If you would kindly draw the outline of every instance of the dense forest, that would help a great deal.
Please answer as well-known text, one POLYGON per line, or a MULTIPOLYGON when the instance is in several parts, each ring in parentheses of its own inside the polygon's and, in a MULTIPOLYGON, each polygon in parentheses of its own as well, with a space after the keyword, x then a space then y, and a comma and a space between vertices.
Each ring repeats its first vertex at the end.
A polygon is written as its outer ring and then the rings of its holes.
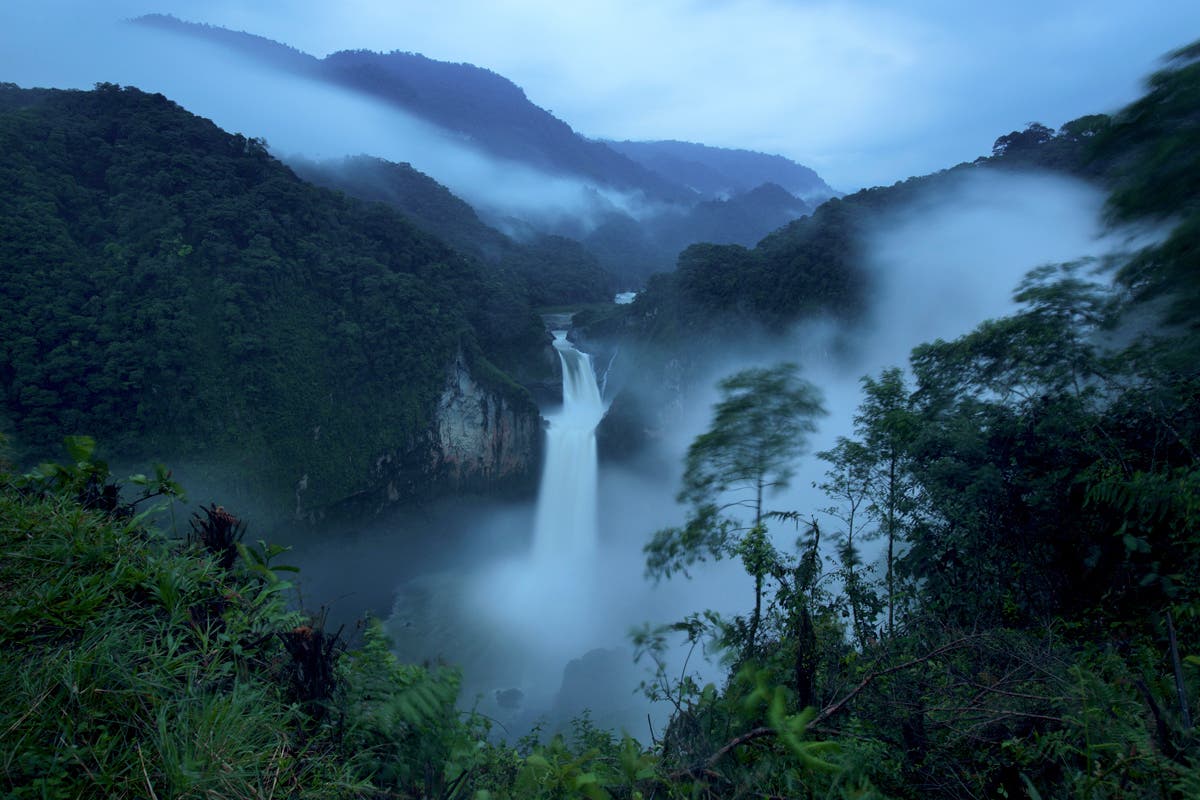
MULTIPOLYGON (((1056 132, 1038 126, 999 137, 994 160, 1077 170, 1106 181, 1111 220, 1155 222, 1165 233, 1120 265, 1077 262, 1038 267, 1014 291, 1020 309, 954 340, 920 344, 907 363, 865 377, 854 429, 823 453, 825 508, 773 509, 770 490, 787 483, 823 408, 819 391, 788 364, 742 371, 722 380, 711 426, 688 449, 680 495, 687 521, 653 533, 645 551, 648 575, 665 578, 702 559, 735 559, 753 580, 745 614, 725 618, 703 608, 675 623, 634 633, 638 656, 658 669, 643 689, 674 708, 670 723, 644 743, 593 727, 585 717, 563 734, 498 744, 485 717, 456 710, 458 675, 451 667, 400 665, 373 621, 354 650, 317 615, 287 609, 284 555, 222 506, 196 511, 186 541, 158 533, 146 507, 181 495, 166 469, 130 478, 122 492, 86 437, 68 438, 66 461, 26 470, 0 463, 0 787, 12 797, 817 798, 1193 798, 1200 795, 1200 464, 1200 333, 1195 319, 1200 221, 1200 42, 1174 54, 1140 100, 1110 117, 1085 118, 1056 132), (706 684, 669 656, 679 645, 723 654, 724 678, 706 684), (867 541, 883 548, 878 564, 862 557, 867 541)), ((22 447, 83 427, 115 440, 176 426, 233 447, 242 421, 281 414, 338 387, 340 402, 397 436, 424 412, 442 357, 462 348, 502 363, 530 334, 527 299, 503 296, 493 274, 416 231, 390 209, 308 187, 267 156, 260 142, 226 135, 158 97, 106 85, 91 93, 0 91, 4 179, 21 190, 3 195, 5 263, 17 265, 0 296, 6 406, 22 447), (266 324, 303 354, 294 365, 262 334, 266 324), (210 195, 209 181, 240 186, 244 206, 210 195), (378 408, 377 397, 410 385, 406 404, 378 408), (232 374, 216 374, 210 352, 231 353, 232 374), (314 327, 343 350, 314 353, 314 327), (110 302, 90 299, 99 285, 117 287, 110 302), (164 346, 171 340, 198 342, 193 353, 164 346), (325 358, 348 371, 317 374, 325 358), (172 402, 144 404, 158 390, 172 402)), ((686 339, 701 311, 779 323, 811 313, 810 296, 851 317, 865 290, 854 264, 852 221, 880 192, 833 202, 753 249, 706 246, 684 252, 677 275, 658 280, 630 313, 661 327, 659 342, 686 339)))
POLYGON ((363 200, 382 202, 394 208, 415 224, 462 252, 500 267, 534 306, 554 306, 577 303, 593 303, 611 299, 618 286, 616 278, 600 266, 596 258, 576 240, 531 231, 522 241, 517 241, 484 223, 471 206, 429 177, 405 164, 398 164, 363 156, 335 161, 315 162, 292 158, 288 164, 304 179, 363 200))
POLYGON ((398 465, 405 493, 424 492, 430 483, 426 436, 448 365, 461 353, 477 377, 531 416, 537 414, 529 394, 499 370, 532 363, 546 336, 522 282, 499 267, 487 267, 452 250, 385 205, 357 201, 307 184, 269 155, 263 142, 224 132, 160 96, 106 84, 91 92, 0 88, 0 228, 5 280, 0 290, 0 414, 22 459, 51 453, 66 432, 95 434, 110 455, 133 459, 171 453, 221 468, 266 497, 289 498, 305 474, 308 506, 321 508, 369 487, 372 463, 384 456, 398 465))

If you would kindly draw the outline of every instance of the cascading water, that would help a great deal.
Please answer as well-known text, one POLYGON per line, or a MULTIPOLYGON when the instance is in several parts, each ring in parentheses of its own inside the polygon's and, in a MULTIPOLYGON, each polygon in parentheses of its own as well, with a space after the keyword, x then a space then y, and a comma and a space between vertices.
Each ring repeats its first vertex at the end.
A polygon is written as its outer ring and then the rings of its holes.
POLYGON ((533 553, 538 561, 586 556, 594 550, 597 536, 597 459, 595 430, 605 412, 590 356, 574 348, 566 337, 566 331, 554 331, 554 345, 560 357, 563 375, 563 405, 561 411, 548 417, 544 470, 538 497, 533 553))

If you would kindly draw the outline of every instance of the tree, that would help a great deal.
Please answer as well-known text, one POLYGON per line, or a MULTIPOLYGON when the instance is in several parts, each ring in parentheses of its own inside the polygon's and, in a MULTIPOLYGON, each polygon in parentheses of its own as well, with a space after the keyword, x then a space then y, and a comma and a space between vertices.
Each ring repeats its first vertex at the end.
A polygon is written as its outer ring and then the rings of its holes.
POLYGON ((886 558, 887 620, 889 635, 894 635, 896 550, 905 520, 912 512, 914 487, 906 468, 907 452, 916 432, 917 423, 909 405, 908 394, 902 371, 894 367, 883 371, 877 380, 867 376, 862 379, 865 397, 855 418, 856 429, 860 432, 870 461, 868 484, 872 515, 878 520, 887 543, 886 558))
POLYGON ((874 453, 859 441, 839 437, 833 449, 816 454, 831 465, 827 471, 825 481, 814 485, 825 493, 834 504, 820 511, 842 522, 843 527, 837 549, 838 558, 841 564, 841 578, 851 613, 854 636, 862 647, 873 635, 873 623, 880 610, 880 603, 870 582, 864 578, 861 555, 856 541, 868 534, 878 535, 878 531, 863 530, 870 505, 870 494, 872 475, 875 465, 874 453))
POLYGON ((755 606, 749 629, 747 650, 753 652, 762 613, 763 583, 777 559, 766 530, 764 501, 767 494, 785 487, 794 473, 794 460, 806 450, 807 436, 815 430, 815 418, 825 413, 817 388, 800 378, 796 364, 784 363, 772 367, 746 369, 719 382, 720 396, 709 431, 696 438, 688 450, 682 488, 677 499, 692 506, 684 527, 659 530, 645 548, 648 573, 657 577, 667 576, 698 560, 738 555, 755 581, 755 606))
POLYGON ((1000 137, 993 143, 993 156, 1001 156, 1021 152, 1028 152, 1049 141, 1054 137, 1054 131, 1041 123, 1032 122, 1022 131, 1014 131, 1000 137))

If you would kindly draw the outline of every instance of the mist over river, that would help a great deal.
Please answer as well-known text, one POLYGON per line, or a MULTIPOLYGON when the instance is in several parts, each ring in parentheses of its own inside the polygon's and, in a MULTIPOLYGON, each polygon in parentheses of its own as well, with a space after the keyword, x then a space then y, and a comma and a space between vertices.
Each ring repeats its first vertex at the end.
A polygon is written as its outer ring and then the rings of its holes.
MULTIPOLYGON (((350 622, 368 612, 384 618, 401 659, 463 666, 463 706, 485 712, 516 737, 544 715, 553 729, 590 708, 594 721, 648 739, 647 702, 636 689, 650 673, 633 660, 628 631, 643 622, 668 623, 707 607, 726 614, 745 613, 753 599, 752 583, 738 562, 702 563, 683 576, 657 584, 644 578, 643 545, 655 530, 681 522, 682 510, 674 501, 687 445, 708 426, 716 380, 744 367, 795 359, 822 392, 827 410, 788 490, 770 499, 770 507, 810 514, 828 503, 811 485, 821 479, 826 466, 812 455, 849 432, 860 396, 859 377, 905 361, 909 349, 922 341, 959 336, 984 319, 1011 311, 1010 291, 1034 265, 1105 253, 1124 244, 1123 238, 1100 235, 1101 193, 1078 181, 1034 175, 980 173, 878 225, 868 243, 878 288, 872 310, 860 330, 810 323, 774 339, 752 337, 710 355, 708 378, 684 393, 652 445, 634 461, 596 464, 593 428, 612 398, 600 396, 591 359, 575 350, 560 330, 555 336, 567 378, 563 406, 541 409, 548 423, 546 464, 538 503, 454 497, 357 528, 297 539, 293 561, 302 567, 303 602, 309 608, 328 605, 331 621, 350 622)), ((793 548, 796 531, 782 525, 772 532, 780 549, 793 548)), ((666 708, 652 711, 655 726, 665 719, 666 708)), ((700 662, 701 674, 719 675, 700 662)))

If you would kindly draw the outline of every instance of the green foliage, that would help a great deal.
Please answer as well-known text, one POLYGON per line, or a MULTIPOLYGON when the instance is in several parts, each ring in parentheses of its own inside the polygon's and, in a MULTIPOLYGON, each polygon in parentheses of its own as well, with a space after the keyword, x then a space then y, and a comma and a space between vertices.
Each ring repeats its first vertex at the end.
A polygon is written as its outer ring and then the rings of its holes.
POLYGON ((137 520, 82 508, 67 487, 34 493, 19 490, 10 479, 0 476, 0 545, 6 554, 0 569, 0 723, 0 792, 9 797, 257 797, 301 791, 315 797, 347 797, 358 782, 335 761, 322 759, 330 740, 299 737, 297 712, 286 703, 273 676, 278 646, 270 632, 295 623, 276 593, 262 593, 250 575, 222 568, 212 559, 156 538, 137 520))
POLYGON ((388 647, 387 639, 378 620, 370 619, 367 624, 362 647, 350 655, 342 676, 345 683, 345 742, 356 768, 385 790, 421 796, 450 796, 482 759, 484 751, 473 722, 461 722, 455 707, 460 683, 457 671, 447 668, 428 669, 399 663, 388 647))
MULTIPOLYGON (((66 436, 62 442, 70 459, 67 463, 45 462, 19 477, 17 483, 23 490, 40 493, 62 492, 74 496, 83 507, 123 517, 130 517, 141 503, 160 497, 165 498, 172 509, 174 501, 187 501, 182 486, 172 479, 170 471, 162 464, 156 464, 153 479, 141 473, 129 477, 126 482, 140 488, 139 496, 131 500, 122 500, 122 484, 111 480, 111 474, 106 463, 95 458, 96 442, 89 436, 66 436)), ((143 511, 137 522, 161 509, 151 507, 143 511)))
POLYGON ((580 243, 564 237, 540 235, 519 243, 482 222, 472 207, 440 184, 406 164, 397 164, 364 155, 333 162, 288 161, 302 178, 362 200, 385 203, 413 221, 415 225, 441 239, 460 252, 493 266, 488 273, 490 297, 483 300, 488 314, 506 315, 505 325, 492 326, 492 330, 514 340, 528 323, 528 306, 584 302, 610 301, 615 288, 614 279, 580 243))
MULTIPOLYGON (((676 704, 662 744, 677 773, 695 780, 703 796, 893 797, 1184 798, 1197 787, 1195 714, 1200 686, 1194 645, 1200 613, 1199 485, 1200 409, 1192 323, 1141 302, 1152 295, 1190 298, 1192 278, 1171 272, 1194 264, 1187 247, 1171 249, 1189 235, 1196 185, 1162 175, 1179 193, 1175 231, 1153 255, 1155 268, 1139 275, 1088 260, 1034 269, 1014 292, 1020 309, 952 341, 934 341, 912 351, 911 379, 894 367, 866 379, 853 434, 825 453, 827 513, 839 525, 826 539, 813 519, 794 554, 781 553, 758 526, 724 516, 728 484, 689 464, 691 516, 685 526, 655 535, 648 550, 651 573, 667 574, 707 555, 740 555, 749 572, 767 578, 762 626, 693 615, 672 629, 642 630, 638 640, 659 667, 651 692, 676 704), (719 689, 686 672, 668 676, 665 647, 672 632, 732 644, 736 668, 719 689), (884 575, 874 578, 858 552, 862 540, 885 538, 884 575), (813 749, 812 734, 837 747, 813 749), (1105 268, 1118 277, 1114 287, 1099 277, 1105 268)), ((1189 169, 1189 159, 1154 162, 1157 144, 1172 154, 1191 145, 1195 108, 1194 47, 1153 80, 1153 100, 1116 116, 1079 119, 1056 134, 1045 129, 1007 136, 997 160, 1014 164, 1066 159, 1081 169, 1084 148, 1113 147, 1092 166, 1099 173, 1133 182, 1141 168, 1189 169)), ((755 514, 755 520, 805 520, 796 511, 755 514)), ((1134 196, 1117 190, 1112 207, 1124 209, 1134 196)), ((712 258, 747 259, 747 253, 730 250, 712 258)), ((1139 269, 1149 263, 1142 252, 1130 264, 1139 269)))
POLYGON ((641 339, 677 347, 704 346, 750 323, 779 331, 797 320, 828 316, 851 320, 863 309, 868 285, 858 240, 870 212, 865 205, 831 199, 809 216, 792 222, 767 236, 752 250, 739 245, 694 244, 680 253, 674 273, 653 276, 629 309, 631 321, 641 339))
POLYGON ((806 435, 815 429, 814 418, 824 413, 817 389, 800 379, 795 364, 781 364, 774 367, 744 370, 719 382, 721 399, 714 408, 714 419, 708 431, 697 438, 689 448, 679 501, 690 503, 692 511, 685 528, 660 531, 647 549, 651 574, 667 575, 696 559, 708 556, 719 558, 739 552, 740 540, 733 534, 744 533, 763 521, 765 494, 786 486, 794 471, 794 461, 806 447, 806 435), (752 523, 730 515, 731 508, 750 512, 752 523))
POLYGON ((1190 329, 1189 353, 1195 350, 1196 321, 1193 313, 1200 291, 1194 266, 1200 247, 1200 201, 1195 190, 1200 174, 1200 125, 1195 113, 1200 101, 1200 43, 1194 43, 1168 55, 1165 67, 1148 78, 1146 95, 1117 114, 1109 127, 1096 140, 1093 159, 1107 165, 1115 187, 1107 205, 1114 220, 1168 222, 1172 228, 1165 240, 1144 249, 1120 270, 1119 277, 1142 301, 1167 296, 1171 309, 1171 320, 1190 329))
MULTIPOLYGON (((0 199, 0 255, 7 281, 0 295, 0 405, 22 460, 40 457, 65 433, 92 432, 123 458, 140 459, 164 450, 203 464, 221 463, 257 495, 294 506, 297 482, 307 475, 303 505, 321 508, 388 478, 371 472, 379 462, 423 475, 423 438, 455 354, 476 349, 504 364, 541 345, 541 329, 527 298, 504 286, 503 279, 419 231, 392 210, 312 187, 268 155, 262 143, 224 132, 159 96, 107 85, 91 93, 0 89, 0 182, 10 189, 0 199)), ((533 403, 525 393, 519 405, 532 414, 533 403)))
POLYGON ((877 538, 879 531, 868 528, 868 509, 883 510, 887 505, 873 506, 869 500, 874 481, 878 476, 879 455, 860 443, 840 436, 833 450, 817 453, 818 457, 830 464, 825 481, 817 485, 834 504, 820 511, 841 522, 843 527, 837 533, 837 558, 841 568, 837 576, 842 582, 852 621, 852 631, 860 647, 874 636, 874 622, 884 605, 869 574, 871 567, 863 563, 858 542, 877 538))
POLYGON ((755 605, 744 647, 753 653, 761 620, 764 583, 779 562, 764 524, 766 494, 786 486, 794 471, 794 461, 806 447, 806 436, 815 430, 814 418, 825 413, 817 389, 798 377, 798 367, 785 362, 774 367, 746 369, 718 383, 722 397, 715 407, 711 429, 697 438, 689 448, 679 501, 690 503, 691 509, 684 527, 659 530, 645 547, 648 573, 661 578, 697 560, 737 555, 755 581, 755 605), (751 519, 740 518, 738 511, 750 513, 751 519))
MULTIPOLYGON (((627 737, 619 740, 581 719, 570 744, 560 737, 526 753, 488 742, 486 722, 456 709, 460 678, 455 670, 400 664, 390 651, 379 622, 369 620, 360 649, 346 652, 338 634, 325 633, 323 621, 288 610, 276 560, 284 548, 236 542, 237 562, 227 565, 202 545, 162 539, 140 519, 84 508, 67 485, 30 490, 23 478, 0 473, 0 647, 0 793, 7 797, 326 798, 443 797, 642 797, 669 783, 658 770, 658 758, 627 737)), ((86 467, 91 450, 77 441, 72 453, 86 467)))

